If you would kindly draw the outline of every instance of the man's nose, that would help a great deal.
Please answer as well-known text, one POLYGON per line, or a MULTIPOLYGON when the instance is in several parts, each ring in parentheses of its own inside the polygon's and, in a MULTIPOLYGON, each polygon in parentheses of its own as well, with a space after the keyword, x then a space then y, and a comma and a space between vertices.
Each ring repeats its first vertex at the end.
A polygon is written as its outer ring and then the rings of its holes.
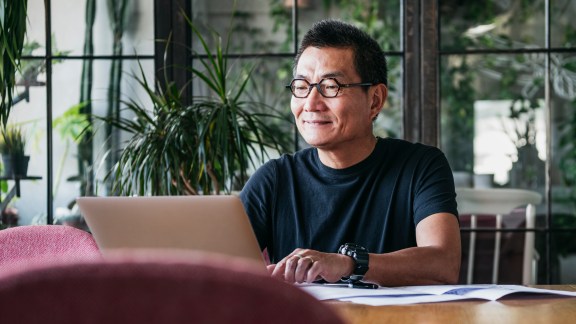
POLYGON ((321 104, 319 104, 324 98, 320 92, 318 88, 318 86, 314 86, 306 98, 304 106, 305 111, 311 111, 320 110, 321 108, 321 104))
POLYGON ((324 98, 324 97, 320 89, 321 87, 321 85, 319 84, 315 84, 317 85, 312 86, 312 88, 307 98, 310 98, 311 96, 315 96, 319 98, 324 98))

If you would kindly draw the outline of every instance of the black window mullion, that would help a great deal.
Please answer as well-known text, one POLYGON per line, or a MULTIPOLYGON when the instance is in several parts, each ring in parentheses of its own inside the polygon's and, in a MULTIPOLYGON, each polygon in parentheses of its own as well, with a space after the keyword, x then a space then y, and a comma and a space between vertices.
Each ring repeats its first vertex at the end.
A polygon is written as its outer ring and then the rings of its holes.
POLYGON ((422 8, 421 57, 421 94, 421 112, 422 116, 421 133, 421 142, 428 145, 439 146, 440 112, 439 83, 439 39, 438 6, 438 1, 422 0, 421 4, 422 8))
POLYGON ((46 218, 47 224, 53 224, 53 207, 54 203, 53 190, 53 163, 52 159, 53 155, 53 151, 52 108, 52 57, 52 41, 51 36, 52 32, 51 25, 51 0, 45 0, 45 34, 46 54, 45 58, 46 62, 46 106, 47 154, 46 158, 47 162, 46 178, 47 184, 46 193, 47 191, 47 216, 46 218))
MULTIPOLYGON (((192 42, 190 29, 184 15, 191 17, 192 7, 191 1, 187 0, 154 0, 154 19, 155 39, 157 40, 155 44, 155 62, 156 80, 163 86, 166 76, 169 80, 173 80, 178 88, 183 88, 192 77, 191 72, 187 69, 182 68, 192 64, 192 54, 189 49, 192 48, 191 43, 192 42), (170 39, 170 44, 167 46, 166 40, 170 39)), ((189 86, 182 96, 183 103, 187 104, 191 103, 191 96, 192 90, 189 86)))
POLYGON ((403 3, 404 26, 403 24, 403 44, 404 58, 403 62, 404 72, 404 78, 403 101, 404 105, 403 114, 403 119, 404 139, 414 142, 419 141, 421 137, 421 122, 420 109, 421 105, 420 94, 420 52, 420 33, 421 29, 420 24, 420 0, 405 0, 403 3))
POLYGON ((545 80, 544 84, 546 113, 545 117, 546 131, 546 150, 545 173, 545 200, 547 204, 546 208, 545 243, 545 250, 544 267, 546 270, 546 280, 547 284, 551 284, 552 278, 551 274, 552 256, 552 252, 551 248, 552 244, 552 234, 550 230, 552 227, 552 196, 551 189, 552 185, 551 180, 552 144, 551 127, 552 109, 551 102, 551 68, 551 52, 549 51, 551 47, 550 22, 550 0, 545 0, 545 46, 547 50, 545 61, 545 80))

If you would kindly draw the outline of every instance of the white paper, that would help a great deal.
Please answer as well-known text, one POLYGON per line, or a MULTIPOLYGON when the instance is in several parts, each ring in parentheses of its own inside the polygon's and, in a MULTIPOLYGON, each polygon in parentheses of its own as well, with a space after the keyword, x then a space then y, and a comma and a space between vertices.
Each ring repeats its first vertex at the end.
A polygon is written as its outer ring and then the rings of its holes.
POLYGON ((452 295, 414 295, 410 296, 408 295, 405 297, 400 297, 377 296, 371 297, 360 297, 342 298, 338 300, 374 306, 395 305, 406 305, 422 303, 429 303, 446 302, 462 300, 468 299, 462 296, 452 295))
POLYGON ((398 288, 427 294, 442 295, 457 295, 471 299, 475 299, 475 298, 495 301, 503 297, 512 295, 513 296, 520 297, 524 295, 536 296, 537 295, 553 295, 576 296, 576 292, 553 290, 528 287, 517 285, 436 285, 434 286, 418 286, 402 287, 398 288))
POLYGON ((442 285, 412 286, 391 288, 383 287, 376 289, 365 289, 351 288, 341 285, 305 284, 297 285, 318 299, 323 300, 339 300, 370 305, 400 305, 422 303, 443 302, 461 300, 478 299, 490 301, 495 301, 503 297, 508 296, 516 298, 546 296, 555 295, 576 297, 576 292, 554 290, 534 288, 516 285, 442 285))
POLYGON ((353 297, 353 298, 360 297, 364 297, 385 296, 389 297, 404 296, 416 296, 426 294, 418 291, 411 291, 403 289, 380 287, 377 289, 371 289, 349 288, 345 285, 315 284, 301 284, 300 287, 318 299, 322 300, 339 299, 353 297))

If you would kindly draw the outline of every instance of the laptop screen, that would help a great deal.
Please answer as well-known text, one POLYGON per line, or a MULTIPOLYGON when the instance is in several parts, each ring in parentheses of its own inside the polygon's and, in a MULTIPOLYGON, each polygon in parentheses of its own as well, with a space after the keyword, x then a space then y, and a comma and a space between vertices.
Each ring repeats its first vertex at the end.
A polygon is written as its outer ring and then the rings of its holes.
POLYGON ((99 247, 104 254, 111 249, 137 248, 190 249, 217 253, 254 260, 265 263, 248 217, 239 198, 232 195, 200 195, 198 196, 163 196, 141 197, 78 197, 76 201, 99 247))

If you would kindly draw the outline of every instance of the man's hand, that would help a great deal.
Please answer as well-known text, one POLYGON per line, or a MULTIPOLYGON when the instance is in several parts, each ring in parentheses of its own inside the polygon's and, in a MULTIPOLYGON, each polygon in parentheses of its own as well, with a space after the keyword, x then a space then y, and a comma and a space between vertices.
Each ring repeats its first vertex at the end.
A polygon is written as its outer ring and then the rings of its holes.
POLYGON ((352 273, 354 265, 353 259, 345 255, 334 253, 325 253, 313 250, 303 249, 297 249, 276 264, 272 264, 267 267, 272 277, 294 283, 312 282, 319 279, 323 279, 329 282, 335 282, 352 273))

